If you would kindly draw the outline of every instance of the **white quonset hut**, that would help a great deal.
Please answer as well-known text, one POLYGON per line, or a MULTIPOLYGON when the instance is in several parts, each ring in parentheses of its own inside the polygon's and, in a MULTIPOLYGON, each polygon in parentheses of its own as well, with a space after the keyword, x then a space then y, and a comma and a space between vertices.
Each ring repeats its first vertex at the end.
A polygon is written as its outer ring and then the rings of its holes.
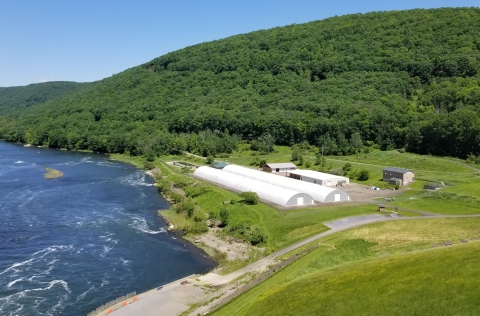
POLYGON ((243 176, 225 172, 224 171, 208 167, 200 167, 195 170, 194 175, 199 178, 228 188, 240 192, 252 191, 257 193, 260 199, 283 206, 293 206, 314 204, 313 198, 308 194, 266 183, 248 178, 243 176))
POLYGON ((280 176, 265 172, 255 170, 248 168, 230 164, 223 169, 223 172, 239 175, 250 179, 274 185, 279 187, 296 191, 308 194, 316 201, 324 203, 333 202, 346 201, 350 200, 349 195, 344 191, 297 180, 291 178, 280 176))
POLYGON ((289 177, 292 178, 303 181, 321 185, 326 186, 336 186, 340 182, 347 184, 349 184, 349 178, 330 174, 326 173, 319 172, 311 170, 302 170, 298 169, 289 171, 289 177))

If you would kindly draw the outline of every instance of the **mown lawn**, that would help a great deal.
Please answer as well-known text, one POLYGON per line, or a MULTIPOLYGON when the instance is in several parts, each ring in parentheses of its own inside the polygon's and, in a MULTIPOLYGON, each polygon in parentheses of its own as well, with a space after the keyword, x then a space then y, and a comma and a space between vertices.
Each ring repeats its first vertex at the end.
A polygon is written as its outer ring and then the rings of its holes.
POLYGON ((480 241, 480 218, 451 218, 447 219, 426 219, 395 222, 378 223, 331 235, 319 241, 323 245, 279 272, 269 279, 235 299, 212 315, 477 315, 480 308, 480 302, 477 298, 480 282, 477 276, 480 272, 480 241), (443 247, 450 244, 454 246, 443 247))
POLYGON ((469 172, 473 171, 456 162, 445 157, 428 156, 408 153, 401 153, 396 150, 385 151, 375 150, 367 154, 361 153, 356 155, 344 156, 330 156, 329 158, 341 160, 359 162, 382 166, 396 167, 410 169, 414 171, 417 170, 442 171, 447 172, 469 172))

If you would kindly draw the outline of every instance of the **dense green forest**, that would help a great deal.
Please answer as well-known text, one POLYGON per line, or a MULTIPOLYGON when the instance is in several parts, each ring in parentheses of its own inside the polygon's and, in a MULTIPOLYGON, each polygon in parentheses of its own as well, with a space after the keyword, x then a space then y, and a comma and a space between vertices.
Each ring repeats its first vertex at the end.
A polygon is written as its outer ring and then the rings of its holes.
POLYGON ((0 115, 11 114, 58 97, 77 89, 81 87, 84 84, 73 82, 47 82, 45 83, 33 84, 26 86, 0 88, 0 115))
POLYGON ((382 149, 401 148, 417 153, 465 157, 470 154, 480 155, 480 8, 445 8, 444 9, 379 12, 334 17, 319 21, 253 32, 193 46, 161 56, 151 61, 100 81, 84 85, 79 89, 18 112, 5 113, 0 119, 0 138, 10 141, 65 148, 147 155, 160 155, 188 150, 206 155, 231 152, 241 138, 251 140, 261 137, 257 144, 271 140, 280 145, 290 145, 306 141, 313 145, 322 146, 326 154, 345 154, 354 152, 365 146, 376 146, 382 149))

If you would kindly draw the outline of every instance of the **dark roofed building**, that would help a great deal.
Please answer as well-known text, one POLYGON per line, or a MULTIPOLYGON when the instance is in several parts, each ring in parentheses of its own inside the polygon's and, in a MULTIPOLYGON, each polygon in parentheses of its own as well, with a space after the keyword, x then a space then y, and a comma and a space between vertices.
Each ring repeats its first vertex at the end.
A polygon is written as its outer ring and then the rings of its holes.
POLYGON ((391 167, 387 167, 383 169, 383 181, 388 182, 391 184, 396 185, 397 183, 402 186, 415 181, 415 177, 414 173, 410 170, 406 169, 391 167))
POLYGON ((213 164, 209 166, 216 169, 223 169, 224 167, 228 165, 228 163, 224 162, 216 162, 213 164))

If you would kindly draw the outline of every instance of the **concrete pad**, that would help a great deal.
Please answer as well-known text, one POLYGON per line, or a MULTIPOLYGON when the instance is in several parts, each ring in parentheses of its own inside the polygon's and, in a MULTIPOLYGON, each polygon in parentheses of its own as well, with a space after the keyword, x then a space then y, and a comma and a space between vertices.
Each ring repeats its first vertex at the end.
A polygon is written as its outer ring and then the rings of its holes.
POLYGON ((372 215, 367 215, 351 217, 346 218, 329 222, 325 222, 324 224, 332 229, 354 224, 371 220, 385 218, 385 215, 375 214, 370 214, 372 215))

